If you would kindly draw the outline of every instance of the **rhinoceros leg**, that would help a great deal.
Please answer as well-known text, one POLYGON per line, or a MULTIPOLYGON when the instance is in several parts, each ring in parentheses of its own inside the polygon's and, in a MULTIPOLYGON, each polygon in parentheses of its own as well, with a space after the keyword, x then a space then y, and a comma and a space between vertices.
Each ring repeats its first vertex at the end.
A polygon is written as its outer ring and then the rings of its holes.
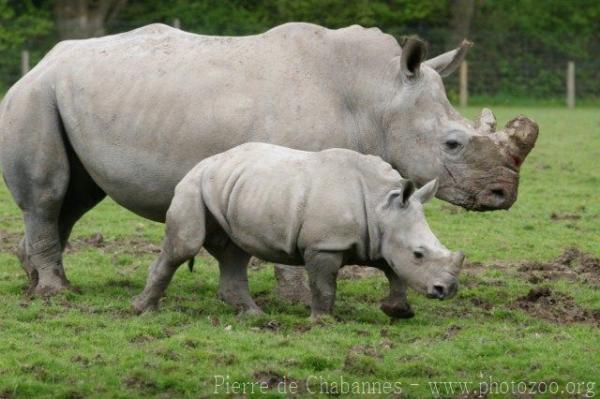
MULTIPOLYGON (((71 149, 69 147, 68 151, 69 155, 70 171, 69 185, 64 199, 62 203, 58 221, 59 235, 63 252, 73 227, 78 220, 88 211, 100 202, 106 195, 87 173, 71 149)), ((29 260, 26 248, 26 237, 23 237, 17 249, 17 256, 28 276, 29 280, 29 291, 34 291, 38 283, 38 274, 29 260)))
POLYGON ((67 192, 63 201, 59 218, 59 232, 63 250, 66 245, 72 230, 77 221, 87 212, 97 205, 101 201, 106 197, 105 193, 93 180, 85 170, 81 163, 72 150, 68 148, 70 171, 69 186, 67 192))
POLYGON ((177 269, 181 264, 195 256, 205 243, 207 228, 206 211, 197 186, 191 184, 177 190, 168 210, 166 218, 166 232, 160 255, 150 268, 145 288, 142 293, 135 297, 132 303, 133 309, 137 314, 158 309, 159 302, 177 269))
POLYGON ((336 294, 336 283, 338 271, 342 267, 343 257, 340 253, 322 252, 315 252, 306 257, 306 266, 312 296, 311 311, 311 320, 317 320, 323 315, 329 314, 332 312, 336 294))
POLYGON ((220 276, 218 296, 222 300, 238 309, 242 315, 259 315, 264 313, 255 302, 250 295, 247 272, 247 266, 251 256, 241 249, 225 236, 221 236, 216 239, 206 243, 205 248, 219 261, 220 276))
POLYGON ((393 319, 405 319, 414 317, 414 313, 407 299, 407 287, 405 282, 389 267, 384 267, 382 268, 390 284, 390 291, 388 297, 381 301, 380 308, 384 313, 393 319))
POLYGON ((146 312, 158 310, 159 302, 177 269, 181 264, 194 255, 188 256, 179 256, 174 254, 167 246, 163 246, 163 250, 156 261, 151 265, 146 285, 142 293, 137 296, 133 299, 132 306, 135 313, 140 314, 146 312))
POLYGON ((275 264, 276 292, 279 298, 287 300, 291 302, 300 303, 307 305, 311 305, 311 294, 305 269, 301 267, 275 264))
POLYGON ((32 291, 37 285, 38 281, 38 277, 37 273, 28 258, 26 247, 26 237, 24 236, 21 240, 16 250, 16 254, 28 278, 29 283, 28 287, 28 291, 32 291))
POLYGON ((47 295, 69 287, 69 283, 65 275, 62 263, 62 248, 59 230, 59 218, 63 201, 68 188, 70 174, 68 157, 63 137, 62 126, 51 90, 42 90, 43 82, 38 82, 29 89, 15 90, 9 99, 10 107, 5 108, 0 128, 3 132, 3 144, 0 150, 4 179, 16 202, 23 213, 25 225, 25 238, 19 256, 25 260, 24 265, 31 279, 38 282, 33 293, 47 295))

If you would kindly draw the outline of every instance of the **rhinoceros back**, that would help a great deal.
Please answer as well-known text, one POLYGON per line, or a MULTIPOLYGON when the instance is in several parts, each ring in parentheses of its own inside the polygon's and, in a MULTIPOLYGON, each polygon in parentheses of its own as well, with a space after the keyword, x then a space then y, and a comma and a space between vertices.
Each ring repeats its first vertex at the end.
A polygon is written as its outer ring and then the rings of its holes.
POLYGON ((290 263, 302 263, 303 250, 317 246, 322 250, 344 250, 355 247, 364 258, 369 226, 365 209, 370 211, 382 202, 387 192, 398 186, 403 178, 379 158, 362 155, 352 151, 337 149, 318 152, 307 152, 261 143, 249 143, 204 160, 183 179, 181 184, 201 184, 202 198, 208 210, 225 232, 243 249, 269 260, 290 263))
POLYGON ((370 79, 359 79, 358 76, 380 76, 386 65, 385 61, 400 49, 393 39, 376 31, 355 27, 333 31, 311 24, 286 24, 259 35, 240 37, 216 37, 191 34, 162 25, 155 24, 122 34, 60 44, 36 68, 48 90, 54 90, 55 108, 60 115, 66 137, 88 173, 107 194, 127 208, 153 220, 163 220, 177 182, 200 160, 246 142, 261 141, 307 150, 337 147, 356 149, 366 145, 370 151, 374 144, 361 142, 359 131, 369 131, 356 120, 356 104, 367 103, 355 96, 369 86, 370 79))

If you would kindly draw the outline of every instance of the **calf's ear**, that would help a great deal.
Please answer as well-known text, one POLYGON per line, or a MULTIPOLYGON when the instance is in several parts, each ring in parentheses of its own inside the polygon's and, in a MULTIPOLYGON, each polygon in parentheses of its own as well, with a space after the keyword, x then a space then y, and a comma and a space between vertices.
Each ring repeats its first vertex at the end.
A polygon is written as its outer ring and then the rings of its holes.
POLYGON ((413 198, 424 204, 429 201, 434 197, 437 192, 439 185, 437 179, 434 179, 422 187, 414 193, 413 198))
POLYGON ((411 180, 406 180, 402 183, 403 187, 400 189, 396 189, 389 192, 387 196, 386 206, 390 208, 400 208, 406 206, 410 197, 414 194, 415 188, 414 184, 411 180))
POLYGON ((465 39, 458 48, 425 61, 424 64, 436 70, 442 77, 446 77, 455 71, 463 61, 469 49, 474 44, 465 39))

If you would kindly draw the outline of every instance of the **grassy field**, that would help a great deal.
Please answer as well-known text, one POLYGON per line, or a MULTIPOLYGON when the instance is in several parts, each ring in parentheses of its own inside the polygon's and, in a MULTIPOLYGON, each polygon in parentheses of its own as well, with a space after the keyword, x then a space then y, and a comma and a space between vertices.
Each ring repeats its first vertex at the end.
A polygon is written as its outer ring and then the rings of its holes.
MULTIPOLYGON (((83 294, 70 292, 48 300, 32 299, 24 295, 25 277, 11 250, 23 231, 20 215, 4 185, 0 189, 0 398, 27 397, 205 397, 236 392, 234 382, 245 383, 246 396, 260 396, 257 384, 252 395, 249 383, 260 382, 276 387, 267 391, 267 395, 279 396, 278 390, 331 393, 356 389, 354 382, 381 392, 387 381, 401 397, 461 396, 461 389, 489 389, 504 397, 511 381, 511 391, 522 392, 526 382, 526 392, 552 390, 559 396, 591 397, 597 393, 600 380, 600 265, 594 257, 600 256, 600 112, 596 109, 565 110, 559 108, 495 109, 498 120, 505 121, 519 112, 538 120, 541 130, 538 144, 523 167, 519 200, 509 212, 470 213, 436 200, 427 210, 432 229, 450 249, 463 249, 470 262, 462 276, 460 295, 449 301, 432 301, 411 292, 410 297, 416 317, 391 324, 378 307, 378 302, 386 293, 386 281, 381 277, 340 280, 334 322, 314 326, 308 320, 309 311, 301 305, 280 302, 273 294, 274 280, 271 265, 254 266, 250 271, 251 289, 268 316, 244 321, 237 319, 232 309, 216 298, 218 271, 213 258, 199 257, 193 275, 183 268, 177 272, 159 313, 137 317, 130 312, 130 299, 142 289, 146 272, 162 237, 162 226, 140 218, 106 200, 77 225, 64 261, 71 281, 83 294), (433 382, 465 382, 471 385, 437 384, 433 382), (586 254, 564 250, 574 246, 586 254)), ((469 108, 462 111, 472 118, 478 110, 469 108)))

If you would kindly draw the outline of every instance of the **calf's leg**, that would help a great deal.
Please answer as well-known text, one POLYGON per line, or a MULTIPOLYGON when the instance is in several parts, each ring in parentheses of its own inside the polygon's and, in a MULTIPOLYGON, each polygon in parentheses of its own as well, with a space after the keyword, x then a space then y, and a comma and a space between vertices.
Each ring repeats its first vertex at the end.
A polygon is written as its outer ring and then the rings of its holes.
POLYGON ((382 268, 389 282, 390 288, 389 295, 381 302, 380 307, 384 313, 393 319, 405 319, 414 317, 414 313, 407 299, 407 287, 405 281, 400 278, 390 267, 387 266, 382 268))
POLYGON ((206 243, 205 247, 219 262, 220 275, 218 295, 220 299, 236 308, 243 315, 260 315, 264 313, 252 298, 249 289, 247 270, 247 266, 251 256, 236 245, 227 237, 222 233, 216 240, 206 243))
POLYGON ((161 253, 158 258, 151 266, 145 287, 142 293, 135 297, 132 304, 135 313, 140 314, 145 312, 158 310, 159 302, 178 267, 187 260, 193 257, 199 251, 200 247, 195 251, 191 250, 187 251, 178 252, 173 244, 166 238, 161 253))
POLYGON ((204 243, 206 232, 206 211, 198 186, 189 185, 184 187, 177 187, 175 194, 166 216, 166 232, 161 252, 158 258, 150 268, 145 288, 141 294, 134 298, 132 304, 134 312, 141 313, 158 309, 159 302, 178 267, 183 263, 196 255, 204 243))
POLYGON ((331 314, 335 300, 336 290, 336 282, 338 271, 342 267, 343 259, 342 255, 338 253, 324 252, 315 252, 305 256, 306 269, 308 273, 309 284, 312 296, 311 311, 311 320, 318 320, 322 315, 331 314))

